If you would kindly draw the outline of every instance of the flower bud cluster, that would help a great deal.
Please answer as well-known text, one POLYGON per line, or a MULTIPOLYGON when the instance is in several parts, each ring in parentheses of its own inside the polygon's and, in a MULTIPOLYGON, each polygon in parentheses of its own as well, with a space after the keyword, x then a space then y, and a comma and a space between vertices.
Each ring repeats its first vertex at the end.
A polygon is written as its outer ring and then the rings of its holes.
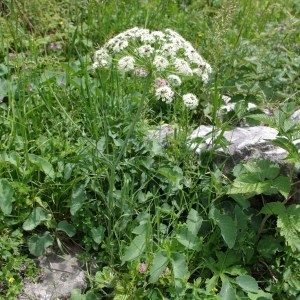
MULTIPOLYGON (((113 62, 117 63, 118 70, 122 72, 129 72, 136 76, 145 77, 150 73, 154 75, 154 86, 156 98, 166 103, 171 103, 177 94, 174 90, 183 84, 184 79, 193 77, 201 79, 204 84, 208 82, 209 76, 212 71, 211 67, 192 46, 192 45, 176 32, 170 29, 162 31, 152 31, 135 27, 123 32, 113 37, 98 50, 94 53, 94 61, 93 68, 108 68, 113 62)), ((189 93, 183 96, 183 103, 190 109, 195 109, 198 104, 198 98, 194 95, 189 93)))

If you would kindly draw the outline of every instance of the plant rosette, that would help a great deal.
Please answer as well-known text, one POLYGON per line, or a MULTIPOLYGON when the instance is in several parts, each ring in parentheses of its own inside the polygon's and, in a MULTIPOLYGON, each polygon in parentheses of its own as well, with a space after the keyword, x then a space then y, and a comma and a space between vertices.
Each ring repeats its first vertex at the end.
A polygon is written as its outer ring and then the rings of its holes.
MULTIPOLYGON (((104 68, 109 68, 112 64, 116 64, 118 71, 122 73, 129 73, 137 77, 147 77, 150 73, 154 78, 152 88, 157 99, 168 104, 172 103, 176 96, 180 95, 178 90, 182 85, 184 81, 196 78, 205 84, 209 81, 209 75, 213 72, 211 67, 194 48, 194 47, 179 34, 171 29, 166 29, 163 31, 152 31, 135 27, 123 32, 113 37, 98 50, 94 54, 94 58, 93 69, 104 68)), ((193 110, 198 106, 199 101, 196 95, 192 93, 187 93, 181 96, 184 104, 188 109, 193 110)))

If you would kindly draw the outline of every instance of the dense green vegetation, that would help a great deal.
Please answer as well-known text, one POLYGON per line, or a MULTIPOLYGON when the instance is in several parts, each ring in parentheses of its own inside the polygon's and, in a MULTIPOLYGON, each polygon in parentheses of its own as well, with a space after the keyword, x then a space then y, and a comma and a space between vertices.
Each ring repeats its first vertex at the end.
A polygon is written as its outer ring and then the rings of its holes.
MULTIPOLYGON (((289 121, 289 117, 299 106, 300 32, 298 0, 273 1, 245 0, 204 1, 152 0, 78 0, 54 1, 36 0, 5 0, 0 3, 0 237, 0 299, 16 299, 25 280, 37 281, 38 275, 32 259, 43 254, 48 246, 67 252, 73 244, 82 248, 81 259, 86 262, 88 290, 72 292, 73 299, 299 299, 300 281, 300 206, 295 194, 299 180, 292 170, 300 170, 299 143, 293 144, 300 136, 299 123, 289 121), (163 31, 168 28, 177 32, 197 50, 213 70, 206 84, 190 76, 178 89, 175 103, 168 104, 156 98, 153 89, 154 72, 149 72, 144 78, 118 71, 118 55, 108 68, 93 68, 95 51, 116 35, 134 27, 163 31), (280 165, 266 160, 254 160, 239 162, 228 175, 223 173, 223 165, 214 164, 215 147, 225 146, 222 139, 216 139, 213 149, 199 156, 189 147, 188 136, 200 124, 210 124, 223 132, 245 119, 253 125, 262 122, 278 130, 281 136, 274 142, 289 152, 288 161, 292 166, 290 174, 280 175, 280 165), (154 140, 145 139, 147 132, 162 124, 171 124, 175 134, 169 138, 167 147, 154 140), (221 120, 218 111, 222 102, 222 94, 239 104, 221 120), (182 104, 180 95, 193 92, 199 100, 199 105, 192 111, 182 104), (274 117, 263 115, 265 107, 274 112, 274 117), (256 104, 256 109, 249 112, 246 108, 249 102, 256 104)), ((134 53, 133 47, 127 53, 134 53)))

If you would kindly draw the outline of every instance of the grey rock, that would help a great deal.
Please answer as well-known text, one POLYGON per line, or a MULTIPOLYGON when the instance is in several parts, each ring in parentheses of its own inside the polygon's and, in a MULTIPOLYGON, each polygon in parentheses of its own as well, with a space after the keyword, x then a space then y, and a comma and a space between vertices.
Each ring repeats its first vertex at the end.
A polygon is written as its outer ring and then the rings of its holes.
POLYGON ((87 286, 86 284, 84 271, 80 267, 79 261, 74 255, 66 254, 60 256, 52 253, 41 257, 37 258, 37 264, 41 271, 42 275, 38 283, 33 283, 29 282, 24 284, 23 293, 17 297, 21 300, 40 300, 69 299, 72 290, 76 288, 84 290, 87 286))
MULTIPOLYGON (((206 150, 214 149, 215 153, 219 155, 218 162, 228 160, 235 163, 252 158, 261 158, 270 160, 286 167, 290 168, 290 166, 286 163, 284 161, 288 154, 285 150, 271 143, 271 140, 275 140, 279 132, 275 129, 264 125, 256 126, 251 126, 239 127, 223 132, 220 137, 221 131, 216 130, 213 126, 205 125, 201 125, 197 128, 196 128, 188 138, 189 146, 198 154, 200 154, 206 150)), ((169 124, 165 124, 154 130, 150 130, 147 135, 146 139, 156 140, 165 146, 167 146, 168 136, 175 134, 173 129, 169 124)), ((300 109, 291 114, 291 120, 298 122, 300 119, 300 109)), ((299 144, 300 140, 295 140, 293 144, 299 144)))
POLYGON ((291 119, 295 121, 300 121, 300 109, 296 111, 291 115, 291 119))
POLYGON ((163 124, 158 127, 158 128, 151 130, 148 131, 146 138, 146 140, 155 140, 166 146, 168 137, 173 135, 174 134, 174 130, 172 126, 168 124, 163 124))
MULTIPOLYGON (((222 148, 219 144, 215 149, 217 153, 230 156, 237 161, 242 159, 257 158, 259 157, 269 159, 277 162, 282 160, 287 156, 287 152, 281 148, 273 145, 268 140, 274 140, 279 132, 276 129, 265 126, 255 126, 251 127, 238 127, 232 130, 225 131, 222 137, 226 140, 226 144, 222 148)), ((192 142, 191 147, 199 154, 206 149, 212 149, 214 147, 214 142, 219 136, 220 132, 216 132, 212 126, 205 126, 201 125, 191 134, 190 139, 192 142), (193 142, 197 137, 202 139, 199 144, 193 142)))

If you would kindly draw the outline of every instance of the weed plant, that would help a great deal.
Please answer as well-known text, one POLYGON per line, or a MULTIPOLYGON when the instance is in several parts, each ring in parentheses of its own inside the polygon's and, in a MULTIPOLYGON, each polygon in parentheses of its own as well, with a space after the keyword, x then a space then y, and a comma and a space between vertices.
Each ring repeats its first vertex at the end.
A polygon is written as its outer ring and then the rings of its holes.
MULTIPOLYGON (((0 299, 16 299, 26 281, 38 281, 38 275, 33 263, 33 257, 42 255, 49 246, 66 253, 75 244, 83 249, 82 260, 86 262, 88 286, 86 291, 73 290, 72 299, 299 299, 300 282, 299 267, 300 260, 299 187, 299 154, 299 123, 290 119, 290 115, 299 107, 299 13, 297 0, 257 1, 233 0, 215 1, 132 1, 69 0, 65 1, 24 0, 20 1, 2 1, 0 5, 0 201, 0 299), (156 69, 152 69, 140 77, 120 71, 120 56, 115 55, 108 67, 95 69, 95 52, 118 34, 135 27, 164 32, 168 28, 181 35, 211 66, 213 71, 206 80, 189 79, 173 94, 168 98, 161 96, 154 87, 156 69), (251 124, 264 123, 279 130, 279 137, 273 142, 288 152, 287 162, 291 165, 290 173, 282 175, 278 164, 265 160, 251 160, 237 163, 230 174, 225 174, 223 166, 215 163, 216 148, 223 145, 223 138, 215 138, 212 149, 198 156, 188 143, 188 135, 201 124, 210 124, 221 133, 246 119, 251 124), (153 138, 147 138, 149 131, 167 123, 174 132, 164 144, 153 138), (219 110, 224 95, 230 97, 235 109, 220 119, 219 110), (179 96, 192 93, 196 98, 185 98, 186 107, 179 96), (249 102, 257 106, 250 114, 246 109, 249 102), (266 108, 274 112, 271 117, 263 113, 266 108)), ((131 47, 127 53, 136 54, 131 47)))

